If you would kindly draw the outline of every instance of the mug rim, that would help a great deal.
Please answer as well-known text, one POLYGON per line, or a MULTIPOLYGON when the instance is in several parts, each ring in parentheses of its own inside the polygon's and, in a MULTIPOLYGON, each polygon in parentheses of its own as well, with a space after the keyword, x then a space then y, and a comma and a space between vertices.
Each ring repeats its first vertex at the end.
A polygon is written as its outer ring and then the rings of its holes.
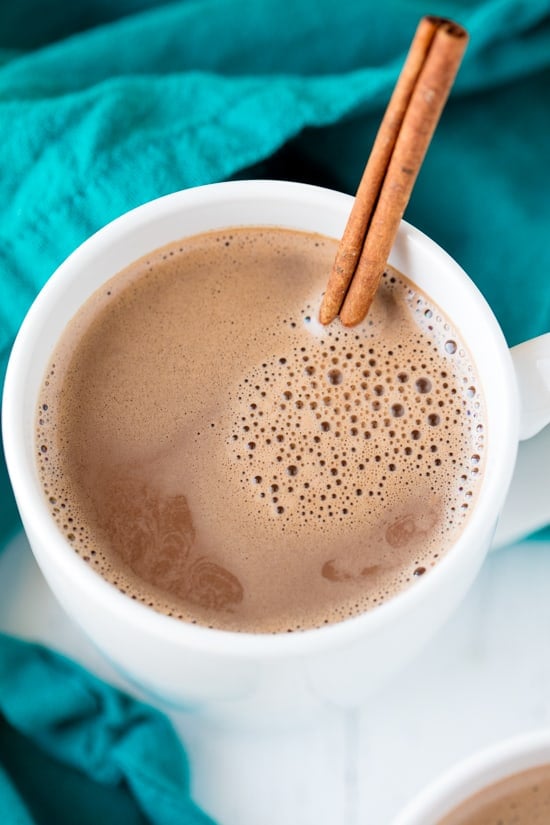
POLYGON ((464 293, 468 292, 484 312, 484 319, 502 357, 498 368, 507 377, 508 399, 502 410, 502 424, 508 435, 506 448, 496 453, 497 470, 492 478, 484 477, 476 505, 463 531, 430 573, 376 608, 336 623, 291 633, 266 634, 223 630, 195 625, 157 612, 123 594, 80 558, 54 523, 42 492, 37 497, 31 464, 23 460, 25 438, 18 405, 30 350, 39 319, 54 308, 59 297, 85 261, 97 256, 120 233, 133 231, 153 219, 174 213, 179 209, 190 210, 196 204, 211 203, 215 209, 216 198, 225 194, 234 203, 252 198, 314 201, 317 209, 338 207, 348 211, 353 201, 352 196, 308 184, 280 181, 253 180, 222 182, 178 191, 140 205, 105 225, 73 251, 55 271, 37 295, 20 328, 11 353, 6 374, 2 410, 2 425, 6 462, 20 511, 31 512, 30 518, 40 522, 41 548, 32 550, 41 566, 41 554, 59 557, 53 562, 64 577, 77 577, 87 593, 96 592, 96 602, 108 604, 112 615, 152 634, 188 648, 237 656, 266 658, 297 655, 324 650, 372 633, 402 614, 414 609, 415 604, 439 588, 442 577, 451 576, 459 556, 468 550, 469 537, 475 533, 484 500, 492 500, 494 522, 511 479, 518 442, 519 410, 513 391, 515 380, 510 354, 500 327, 483 295, 454 259, 425 234, 402 220, 397 236, 413 248, 416 243, 428 248, 461 282, 464 293))
POLYGON ((392 825, 437 825, 441 818, 450 814, 460 805, 479 792, 502 780, 533 768, 544 765, 550 766, 550 726, 540 730, 534 730, 501 740, 473 753, 459 761, 421 790, 392 821, 392 825))

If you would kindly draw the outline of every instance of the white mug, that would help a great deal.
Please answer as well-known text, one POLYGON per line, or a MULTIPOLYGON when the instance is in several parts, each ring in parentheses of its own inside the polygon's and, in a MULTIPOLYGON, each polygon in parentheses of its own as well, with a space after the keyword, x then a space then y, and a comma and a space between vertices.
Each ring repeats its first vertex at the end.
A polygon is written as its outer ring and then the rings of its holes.
MULTIPOLYGON (((392 821, 391 825, 437 825, 456 808, 475 794, 508 777, 536 767, 548 766, 550 771, 550 729, 532 732, 497 744, 462 761, 425 789, 392 821)), ((527 821, 521 816, 521 822, 527 821)))
POLYGON ((170 194, 125 214, 88 239, 56 271, 32 305, 14 345, 7 372, 3 404, 3 430, 6 459, 21 517, 36 559, 59 602, 119 670, 149 694, 175 706, 200 709, 235 720, 258 718, 277 711, 293 716, 330 702, 346 706, 360 703, 380 682, 410 659, 459 604, 476 575, 488 549, 512 478, 519 438, 531 436, 550 421, 550 333, 510 351, 493 314, 479 291, 455 262, 426 236, 403 221, 389 260, 450 316, 472 356, 485 396, 487 432, 486 467, 476 504, 462 533, 433 570, 384 605, 346 621, 298 633, 269 635, 229 632, 191 625, 158 613, 118 592, 76 554, 52 519, 36 471, 34 436, 38 393, 55 344, 78 309, 101 284, 141 256, 172 241, 207 230, 240 225, 273 225, 341 237, 353 200, 346 195, 308 185, 270 181, 248 181, 217 184, 170 194))

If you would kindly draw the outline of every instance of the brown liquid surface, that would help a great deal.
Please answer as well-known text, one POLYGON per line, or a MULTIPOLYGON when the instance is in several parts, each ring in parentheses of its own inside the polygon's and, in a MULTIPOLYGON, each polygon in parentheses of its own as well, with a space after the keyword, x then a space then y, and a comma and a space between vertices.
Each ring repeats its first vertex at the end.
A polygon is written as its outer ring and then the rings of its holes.
POLYGON ((205 625, 254 632, 285 632, 342 620, 381 604, 425 574, 464 528, 482 472, 484 431, 482 402, 468 354, 447 319, 398 273, 388 268, 366 323, 346 330, 338 321, 323 329, 315 318, 336 249, 335 240, 281 229, 249 228, 202 235, 164 248, 133 264, 94 294, 65 331, 44 382, 37 422, 37 449, 41 479, 54 516, 78 554, 123 592, 165 613, 205 625))
POLYGON ((511 776, 482 790, 468 799, 442 820, 438 825, 548 825, 550 821, 550 765, 542 765, 511 776))

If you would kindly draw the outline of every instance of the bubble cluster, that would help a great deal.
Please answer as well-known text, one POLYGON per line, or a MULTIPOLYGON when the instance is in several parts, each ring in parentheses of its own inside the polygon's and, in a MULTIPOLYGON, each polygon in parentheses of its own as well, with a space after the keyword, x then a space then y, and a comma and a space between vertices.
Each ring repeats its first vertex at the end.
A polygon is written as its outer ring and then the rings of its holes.
MULTIPOLYGON (((263 505, 262 515, 277 520, 282 530, 301 530, 305 524, 349 523, 366 513, 395 504, 421 478, 428 481, 429 490, 435 495, 454 484, 457 464, 474 467, 480 456, 460 454, 483 441, 482 429, 472 432, 472 421, 479 417, 470 405, 476 390, 469 380, 468 365, 458 354, 455 341, 448 338, 445 329, 434 335, 434 311, 423 296, 413 295, 409 300, 417 322, 414 339, 397 340, 333 324, 323 329, 313 322, 314 306, 305 306, 300 316, 278 319, 290 346, 259 364, 243 378, 234 394, 234 419, 229 443, 236 463, 240 466, 241 485, 263 505), (457 382, 463 369, 468 387, 458 392, 457 382)), ((456 487, 457 505, 448 514, 447 528, 452 528, 464 513, 472 493, 468 478, 456 487)), ((386 275, 382 288, 392 293, 409 288, 402 280, 386 275)))

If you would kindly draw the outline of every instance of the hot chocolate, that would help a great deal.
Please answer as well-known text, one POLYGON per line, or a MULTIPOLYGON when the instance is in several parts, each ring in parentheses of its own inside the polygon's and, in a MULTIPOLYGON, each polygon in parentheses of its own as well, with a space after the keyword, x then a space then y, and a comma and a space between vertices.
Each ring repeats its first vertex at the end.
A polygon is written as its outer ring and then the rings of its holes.
POLYGON ((550 820, 550 765, 542 765, 510 776, 485 788, 465 801, 444 818, 438 825, 547 825, 550 820))
POLYGON ((462 531, 475 500, 483 466, 484 421, 482 400, 470 356, 448 319, 402 275, 388 267, 368 319, 357 328, 321 327, 315 317, 338 243, 324 237, 295 231, 257 227, 208 233, 162 248, 124 270, 91 297, 63 333, 44 382, 37 419, 37 451, 40 476, 55 519, 77 553, 118 589, 164 613, 209 626, 252 632, 286 632, 336 622, 379 605, 427 573, 462 531))

